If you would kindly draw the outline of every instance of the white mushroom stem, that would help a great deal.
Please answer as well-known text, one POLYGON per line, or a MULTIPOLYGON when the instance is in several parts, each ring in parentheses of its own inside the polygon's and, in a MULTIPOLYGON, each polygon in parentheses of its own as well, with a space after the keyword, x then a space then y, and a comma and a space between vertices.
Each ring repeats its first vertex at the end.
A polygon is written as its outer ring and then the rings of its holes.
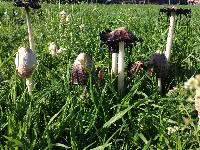
POLYGON ((26 84, 28 91, 28 92, 31 96, 33 88, 33 83, 32 78, 26 78, 26 84))
MULTIPOLYGON (((165 54, 166 57, 168 62, 170 61, 171 51, 173 43, 173 38, 174 34, 175 26, 176 12, 173 12, 172 10, 170 18, 170 23, 169 27, 167 40, 165 54)), ((158 90, 161 94, 162 90, 161 78, 158 78, 158 90)))
POLYGON ((112 53, 112 74, 118 75, 116 74, 118 73, 117 62, 118 60, 117 59, 118 53, 112 53))
POLYGON ((162 92, 162 87, 161 78, 158 78, 158 92, 162 93, 160 92, 162 92))
POLYGON ((171 12, 170 21, 169 29, 168 34, 166 46, 166 49, 165 54, 168 61, 170 60, 170 56, 173 42, 173 37, 174 33, 175 25, 176 12, 171 12))
POLYGON ((28 32, 29 38, 30 50, 31 48, 34 52, 35 50, 34 41, 32 27, 31 21, 29 13, 29 8, 25 8, 27 22, 28 32))
POLYGON ((121 94, 123 93, 124 85, 124 72, 125 64, 124 59, 125 55, 124 48, 124 42, 119 42, 119 47, 118 62, 118 92, 122 93, 121 94))
MULTIPOLYGON (((29 39, 30 49, 34 52, 35 52, 35 48, 33 34, 32 26, 30 17, 29 12, 29 8, 26 8, 25 6, 25 10, 27 22, 28 31, 29 39)), ((28 90, 28 92, 31 96, 32 93, 33 85, 32 77, 28 78, 26 78, 26 83, 28 90)))

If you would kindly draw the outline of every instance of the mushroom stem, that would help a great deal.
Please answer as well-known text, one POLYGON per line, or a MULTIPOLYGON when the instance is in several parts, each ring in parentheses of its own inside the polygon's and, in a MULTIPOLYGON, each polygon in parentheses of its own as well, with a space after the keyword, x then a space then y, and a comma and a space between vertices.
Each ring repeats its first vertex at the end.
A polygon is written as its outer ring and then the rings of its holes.
MULTIPOLYGON (((30 49, 34 52, 35 52, 35 48, 33 34, 32 26, 30 17, 29 12, 29 8, 27 7, 25 7, 25 10, 27 22, 28 31, 29 41, 30 49)), ((31 76, 30 78, 26 78, 26 83, 28 90, 29 94, 31 95, 33 87, 32 78, 31 76)))
POLYGON ((29 8, 27 7, 25 7, 26 16, 27 22, 28 32, 29 38, 30 50, 31 48, 34 52, 35 51, 34 42, 33 34, 31 21, 29 13, 29 8))
POLYGON ((166 48, 165 54, 168 62, 170 60, 170 56, 173 40, 173 38, 175 26, 175 22, 176 12, 173 12, 172 10, 170 18, 170 22, 168 34, 166 48))
POLYGON ((33 86, 33 82, 31 76, 30 78, 26 78, 26 85, 28 89, 28 93, 31 95, 32 94, 33 86))
POLYGON ((119 42, 119 47, 118 62, 118 90, 121 94, 123 93, 124 85, 124 69, 125 65, 124 60, 125 55, 124 48, 124 42, 122 41, 123 42, 119 42))
POLYGON ((161 93, 162 93, 162 83, 161 78, 158 78, 158 92, 161 93))
POLYGON ((117 70, 118 72, 117 67, 117 62, 118 60, 117 59, 118 53, 112 53, 112 72, 110 73, 117 75, 117 70))

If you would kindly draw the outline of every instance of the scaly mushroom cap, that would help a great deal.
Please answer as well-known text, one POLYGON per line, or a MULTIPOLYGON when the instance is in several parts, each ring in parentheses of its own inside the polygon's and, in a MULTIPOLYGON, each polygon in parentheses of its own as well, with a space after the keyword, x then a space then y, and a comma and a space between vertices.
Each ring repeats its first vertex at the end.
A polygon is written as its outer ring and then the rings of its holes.
POLYGON ((120 27, 112 31, 111 30, 107 30, 100 33, 100 39, 104 42, 117 42, 124 41, 126 43, 133 43, 139 40, 134 34, 130 32, 124 27, 120 27))
POLYGON ((30 1, 26 0, 14 0, 14 5, 18 7, 26 7, 24 8, 30 7, 34 9, 38 9, 42 7, 39 5, 38 0, 28 0, 30 1))
POLYGON ((119 42, 124 41, 126 43, 133 43, 137 41, 138 39, 134 34, 130 32, 124 27, 122 27, 115 29, 115 30, 109 33, 108 34, 108 41, 115 41, 119 42))
POLYGON ((174 6, 170 8, 164 8, 160 9, 160 13, 166 13, 168 17, 169 16, 171 15, 171 11, 172 12, 176 13, 176 15, 181 15, 182 14, 186 16, 191 14, 191 9, 186 9, 178 8, 175 6, 174 6))
POLYGON ((30 77, 32 74, 36 66, 36 58, 35 54, 31 49, 27 48, 21 47, 16 54, 15 62, 16 66, 16 68, 20 77, 25 78, 30 77))
POLYGON ((159 51, 158 51, 154 54, 153 55, 150 60, 147 64, 147 68, 148 72, 152 74, 153 73, 155 73, 158 79, 159 78, 166 78, 168 73, 169 67, 169 65, 166 57, 164 53, 162 53, 159 51))
POLYGON ((111 30, 107 30, 103 31, 99 34, 100 36, 100 40, 101 40, 103 44, 107 44, 109 48, 110 51, 113 52, 118 52, 119 44, 119 42, 124 41, 125 43, 125 47, 129 47, 131 43, 135 44, 136 42, 140 42, 143 40, 141 39, 136 37, 133 33, 128 31, 125 27, 122 27, 118 28, 112 31, 111 30))
POLYGON ((73 62, 72 75, 72 83, 75 84, 85 85, 87 83, 87 79, 90 72, 92 71, 93 65, 91 56, 85 53, 80 53, 77 57, 74 63, 73 62))

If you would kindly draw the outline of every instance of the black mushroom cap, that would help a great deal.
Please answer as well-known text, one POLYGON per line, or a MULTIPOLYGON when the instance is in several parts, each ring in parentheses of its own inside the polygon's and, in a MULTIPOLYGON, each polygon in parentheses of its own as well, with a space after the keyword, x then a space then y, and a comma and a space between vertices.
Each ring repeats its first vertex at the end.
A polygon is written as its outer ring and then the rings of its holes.
POLYGON ((85 85, 87 84, 87 82, 89 75, 93 68, 93 65, 91 56, 85 53, 80 53, 77 57, 73 64, 72 71, 72 84, 85 85))
POLYGON ((168 17, 169 16, 171 15, 171 12, 175 12, 177 16, 178 15, 181 15, 182 14, 186 16, 189 14, 191 14, 191 9, 185 9, 173 7, 171 8, 164 8, 160 9, 160 13, 166 13, 168 17))
POLYGON ((162 53, 159 51, 157 51, 157 52, 153 54, 148 62, 140 61, 133 62, 129 62, 128 67, 128 76, 130 77, 135 75, 141 70, 147 71, 150 75, 151 75, 155 74, 157 78, 167 78, 169 69, 169 64, 166 57, 164 53, 162 53))
POLYGON ((125 43, 125 47, 128 47, 132 44, 130 43, 135 44, 137 42, 142 42, 142 39, 137 37, 131 32, 129 32, 125 27, 121 27, 119 28, 118 28, 112 31, 108 29, 104 31, 103 31, 98 35, 100 35, 100 39, 102 43, 108 45, 110 51, 113 52, 118 52, 119 50, 118 51, 119 46, 119 42, 120 42, 124 41, 125 43))
POLYGON ((28 0, 24 1, 20 0, 14 0, 14 5, 18 7, 23 7, 27 8, 30 7, 34 9, 38 9, 41 8, 41 7, 38 2, 38 0, 28 0))
POLYGON ((152 74, 156 74, 156 77, 159 78, 166 78, 168 74, 169 68, 169 64, 166 57, 164 53, 162 53, 159 51, 158 51, 154 54, 153 54, 150 60, 151 61, 148 61, 146 65, 147 67, 147 71, 152 74))

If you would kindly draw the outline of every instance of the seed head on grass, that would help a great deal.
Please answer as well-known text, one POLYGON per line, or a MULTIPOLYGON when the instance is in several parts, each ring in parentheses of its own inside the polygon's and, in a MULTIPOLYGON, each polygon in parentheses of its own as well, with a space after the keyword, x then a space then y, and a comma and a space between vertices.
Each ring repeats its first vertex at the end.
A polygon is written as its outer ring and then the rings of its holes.
POLYGON ((59 46, 57 42, 51 42, 49 45, 49 51, 52 56, 56 56, 59 50, 59 46))
POLYGON ((167 132, 168 130, 167 134, 170 135, 178 131, 180 129, 176 126, 172 127, 167 127, 167 132))
POLYGON ((68 13, 67 15, 67 11, 66 13, 63 9, 63 11, 61 11, 59 15, 60 17, 60 22, 61 24, 65 24, 69 22, 70 15, 68 13))
POLYGON ((188 81, 184 83, 184 88, 188 90, 192 90, 195 89, 195 94, 196 92, 195 97, 195 110, 197 110, 198 114, 198 116, 199 120, 198 125, 200 125, 200 74, 196 75, 195 77, 191 77, 188 81))
POLYGON ((200 84, 200 79, 199 81, 196 77, 191 77, 189 80, 184 83, 184 88, 186 89, 190 89, 188 90, 196 89, 199 85, 200 87, 199 82, 200 84))

